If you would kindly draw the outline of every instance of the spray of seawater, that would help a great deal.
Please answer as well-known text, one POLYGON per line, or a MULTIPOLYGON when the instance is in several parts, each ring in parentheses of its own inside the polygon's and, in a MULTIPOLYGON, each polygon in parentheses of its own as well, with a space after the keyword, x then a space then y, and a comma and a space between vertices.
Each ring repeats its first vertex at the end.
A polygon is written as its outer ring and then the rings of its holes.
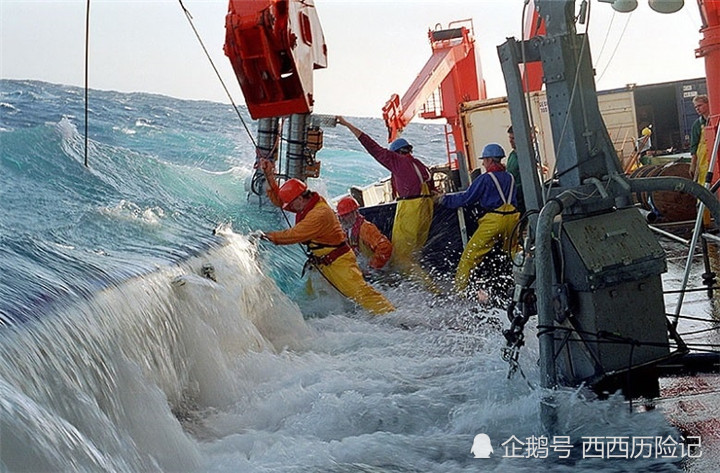
POLYGON ((297 309, 261 271, 253 257, 254 247, 238 236, 227 235, 229 244, 200 258, 107 288, 90 299, 38 320, 3 330, 0 334, 0 388, 2 392, 2 463, 11 470, 44 471, 72 468, 80 470, 138 471, 145 470, 185 471, 198 468, 202 462, 197 446, 180 424, 187 412, 231 406, 242 395, 243 385, 234 375, 237 360, 250 351, 281 351, 286 347, 296 348, 310 332, 297 309), (216 282, 199 275, 203 264, 212 264, 216 282))

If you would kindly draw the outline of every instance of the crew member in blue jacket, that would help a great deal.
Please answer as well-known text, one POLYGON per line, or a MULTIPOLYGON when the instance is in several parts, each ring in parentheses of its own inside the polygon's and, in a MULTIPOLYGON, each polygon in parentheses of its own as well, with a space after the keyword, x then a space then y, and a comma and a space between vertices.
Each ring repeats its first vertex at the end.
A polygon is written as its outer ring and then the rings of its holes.
POLYGON ((465 192, 445 195, 438 199, 438 203, 449 208, 455 208, 478 204, 482 207, 484 214, 478 221, 478 227, 465 248, 458 265, 454 283, 456 291, 461 292, 467 288, 472 270, 479 265, 484 257, 497 242, 502 242, 504 250, 509 254, 515 253, 517 242, 512 240, 513 229, 518 222, 519 214, 517 208, 515 180, 500 161, 506 154, 500 145, 492 143, 485 146, 482 153, 482 164, 487 172, 477 177, 465 192))

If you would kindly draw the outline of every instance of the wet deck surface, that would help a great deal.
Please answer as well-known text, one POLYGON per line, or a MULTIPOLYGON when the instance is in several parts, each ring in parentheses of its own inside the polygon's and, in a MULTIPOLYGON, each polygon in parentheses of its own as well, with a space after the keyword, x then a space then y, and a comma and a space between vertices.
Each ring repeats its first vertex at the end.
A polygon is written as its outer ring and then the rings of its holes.
MULTIPOLYGON (((677 428, 685 438, 692 436, 699 436, 702 443, 700 458, 686 459, 682 467, 689 472, 707 473, 720 471, 720 371, 693 375, 664 377, 660 379, 660 398, 654 403, 658 409, 662 410, 669 422, 677 428)), ((694 353, 705 353, 720 350, 720 290, 715 290, 712 298, 708 297, 707 291, 687 292, 681 307, 678 331, 684 341, 695 348, 694 353)), ((688 248, 678 243, 660 240, 668 253, 668 271, 663 277, 665 291, 681 288, 688 252, 688 248)), ((693 261, 687 288, 703 288, 702 276, 705 271, 702 255, 696 254, 693 261)), ((666 309, 672 314, 676 313, 677 295, 667 294, 666 299, 666 309)), ((720 273, 720 258, 714 249, 710 249, 711 265, 715 272, 720 273)))
POLYGON ((685 377, 662 378, 660 382, 661 390, 661 397, 656 403, 657 408, 661 409, 670 423, 676 427, 684 437, 699 436, 701 440, 701 450, 699 458, 685 460, 686 471, 702 473, 720 471, 720 374, 711 374, 685 377))

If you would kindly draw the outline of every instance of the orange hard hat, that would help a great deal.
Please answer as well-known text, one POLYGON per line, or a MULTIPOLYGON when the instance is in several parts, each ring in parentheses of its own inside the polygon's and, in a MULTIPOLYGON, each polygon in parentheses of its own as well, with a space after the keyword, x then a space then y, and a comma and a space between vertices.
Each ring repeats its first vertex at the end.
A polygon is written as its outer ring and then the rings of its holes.
POLYGON ((278 196, 283 204, 283 209, 287 209, 288 205, 294 200, 301 195, 307 190, 307 185, 303 182, 298 179, 294 178, 285 182, 280 188, 278 192, 278 196))
POLYGON ((341 217, 355 211, 360 208, 360 206, 357 201, 347 194, 346 196, 339 200, 337 204, 337 214, 341 217))

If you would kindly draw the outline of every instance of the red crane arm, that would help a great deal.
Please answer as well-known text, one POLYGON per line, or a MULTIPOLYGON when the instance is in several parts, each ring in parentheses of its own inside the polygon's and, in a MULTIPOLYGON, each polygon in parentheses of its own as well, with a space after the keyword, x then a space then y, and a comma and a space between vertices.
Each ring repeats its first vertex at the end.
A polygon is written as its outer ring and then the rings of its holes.
POLYGON ((253 119, 312 112, 313 102, 313 70, 327 67, 327 49, 317 13, 312 0, 230 0, 228 13, 226 17, 226 38, 224 50, 232 65, 244 95, 246 104, 253 119))
MULTIPOLYGON (((543 83, 543 76, 542 63, 539 61, 526 63, 525 68, 521 67, 523 90, 526 92, 533 92, 541 90, 543 83)), ((542 36, 546 34, 545 23, 535 7, 533 1, 528 6, 529 10, 533 14, 527 15, 524 30, 524 35, 523 40, 527 40, 536 36, 542 36)))
POLYGON ((389 141, 394 140, 424 105, 426 101, 436 90, 440 90, 442 101, 441 106, 431 109, 425 109, 422 115, 425 118, 447 118, 450 123, 458 117, 458 105, 464 101, 477 100, 486 96, 484 84, 476 63, 474 41, 467 27, 461 27, 442 30, 428 31, 432 50, 432 55, 415 80, 401 99, 394 93, 383 108, 383 115, 389 134, 389 141))

